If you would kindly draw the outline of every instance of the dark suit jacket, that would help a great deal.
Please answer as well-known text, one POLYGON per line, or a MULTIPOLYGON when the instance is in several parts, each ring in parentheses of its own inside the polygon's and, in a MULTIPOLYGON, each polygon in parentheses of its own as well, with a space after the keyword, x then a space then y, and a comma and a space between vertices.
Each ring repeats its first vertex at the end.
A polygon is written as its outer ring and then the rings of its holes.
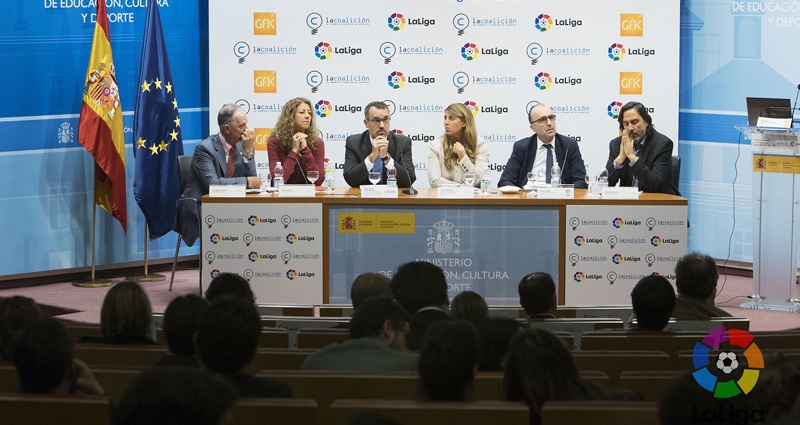
MULTIPOLYGON (((537 150, 537 139, 534 135, 515 142, 513 148, 512 153, 505 167, 498 183, 498 187, 509 186, 523 187, 527 182, 527 174, 532 170, 537 150)), ((577 141, 571 138, 557 133, 554 139, 555 158, 562 171, 561 180, 562 184, 573 184, 577 188, 587 188, 585 180, 586 171, 577 141)))
POLYGON ((639 153, 639 159, 631 168, 630 160, 626 158, 621 169, 616 170, 614 164, 615 159, 619 156, 621 136, 610 141, 609 148, 609 158, 606 166, 609 176, 609 186, 615 186, 619 180, 621 186, 631 186, 635 175, 638 179, 638 189, 644 192, 663 193, 681 196, 672 183, 671 170, 673 143, 669 138, 654 130, 653 136, 645 140, 645 144, 639 153))
POLYGON ((413 351, 420 350, 426 333, 430 326, 434 323, 441 320, 452 320, 451 316, 439 309, 431 309, 417 312, 412 317, 410 324, 410 332, 407 338, 407 345, 408 349, 413 351))
MULTIPOLYGON (((369 156, 372 150, 369 131, 365 131, 360 134, 349 136, 346 140, 346 154, 343 175, 348 185, 352 187, 371 184, 368 177, 369 171, 364 163, 365 158, 369 156)), ((399 187, 410 187, 416 179, 415 170, 411 154, 412 141, 407 137, 389 132, 387 139, 389 143, 387 152, 394 160, 394 165, 397 170, 397 183, 399 187)), ((384 181, 386 171, 384 166, 384 181)))
POLYGON ((247 184, 247 176, 257 176, 255 161, 244 161, 242 144, 238 143, 234 146, 235 152, 235 170, 233 178, 226 178, 226 161, 223 143, 217 133, 204 140, 195 148, 189 177, 182 198, 195 198, 196 202, 179 200, 177 216, 172 229, 180 233, 187 246, 192 246, 199 235, 199 210, 201 197, 209 193, 209 186, 213 184, 247 184))

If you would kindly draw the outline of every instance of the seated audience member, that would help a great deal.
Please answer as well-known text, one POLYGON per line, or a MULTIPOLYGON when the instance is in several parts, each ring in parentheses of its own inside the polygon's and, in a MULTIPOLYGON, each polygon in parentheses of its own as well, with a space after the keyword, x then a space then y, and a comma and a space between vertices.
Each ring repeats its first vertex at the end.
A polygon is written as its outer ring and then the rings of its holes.
POLYGON ((719 276, 715 261, 709 256, 695 252, 685 255, 678 260, 675 269, 677 294, 675 309, 672 316, 677 319, 707 319, 713 317, 733 317, 727 312, 714 306, 717 284, 719 276))
POLYGON ((520 323, 514 319, 489 317, 479 322, 477 327, 481 342, 481 355, 479 359, 478 368, 479 371, 499 371, 504 370, 505 358, 510 342, 513 338, 521 329, 520 323))
POLYGON ((227 295, 222 295, 215 298, 200 316, 195 339, 197 352, 203 366, 208 370, 222 374, 228 378, 239 391, 242 397, 291 397, 292 391, 289 386, 269 379, 247 375, 241 371, 251 362, 256 352, 261 331, 260 318, 253 302, 243 297, 227 295))
POLYGON ((453 298, 450 308, 451 316, 455 319, 460 319, 468 321, 475 326, 482 320, 489 317, 489 313, 488 306, 484 299, 478 294, 472 291, 463 291, 453 298))
POLYGON ((383 274, 369 272, 360 274, 353 282, 351 287, 350 294, 353 307, 355 310, 365 300, 372 297, 392 298, 392 293, 390 287, 391 280, 383 274))
POLYGON ((181 366, 199 368, 200 364, 195 353, 194 338, 200 316, 209 303, 199 295, 189 294, 173 299, 169 304, 164 314, 163 323, 163 330, 169 349, 169 353, 158 361, 154 366, 181 366))
POLYGON ((518 285, 519 301, 529 318, 534 319, 551 318, 555 318, 557 301, 554 281, 548 273, 542 272, 534 272, 523 277, 518 285))
POLYGON ((478 136, 474 118, 471 110, 462 103, 454 103, 445 108, 444 119, 445 134, 434 140, 429 145, 429 153, 427 163, 427 174, 430 187, 435 188, 445 184, 463 184, 465 175, 471 172, 474 176, 473 186, 480 187, 481 179, 489 161, 489 150, 488 145, 482 137, 478 136))
POLYGON ((62 324, 54 319, 50 318, 36 320, 29 324, 18 332, 13 343, 13 355, 22 393, 55 394, 55 395, 80 394, 103 395, 105 391, 96 380, 86 364, 74 358, 74 342, 62 324))
POLYGON ((325 157, 325 147, 324 142, 319 136, 323 134, 317 130, 314 109, 310 100, 298 97, 290 100, 285 103, 267 142, 270 174, 274 177, 274 171, 277 163, 281 162, 284 173, 283 177, 286 184, 309 184, 322 185, 325 177, 324 161, 325 157), (307 171, 318 171, 318 178, 314 181, 309 181, 307 171))
POLYGON ((530 329, 517 334, 511 342, 508 351, 504 376, 504 392, 506 400, 515 401, 522 401, 530 407, 530 424, 540 424, 542 407, 546 401, 557 400, 582 400, 605 399, 609 397, 604 391, 579 377, 578 370, 569 351, 562 341, 545 329, 530 329))
POLYGON ((687 373, 671 383, 662 391, 659 403, 658 412, 660 425, 682 425, 702 423, 713 424, 764 423, 763 410, 758 408, 755 397, 742 395, 728 398, 718 398, 714 396, 714 392, 710 391, 699 385, 691 373, 687 373), (756 414, 755 421, 751 421, 751 415, 756 414))
POLYGON ((757 384, 747 396, 754 398, 757 405, 763 412, 763 422, 773 424, 800 424, 800 404, 797 399, 800 395, 800 377, 794 364, 782 353, 764 356, 764 368, 759 374, 757 384))
POLYGON ((475 371, 478 363, 480 344, 478 333, 470 323, 462 320, 453 320, 432 325, 424 340, 422 348, 419 356, 418 369, 420 380, 420 399, 424 401, 465 401, 470 399, 473 391, 475 371))
POLYGON ((430 263, 420 261, 403 264, 399 267, 392 280, 391 289, 395 299, 412 317, 409 337, 407 343, 409 350, 419 350, 424 336, 429 326, 433 323, 440 320, 449 320, 449 301, 447 289, 447 283, 442 269, 430 263))
POLYGON ((658 275, 650 275, 641 279, 635 286, 631 293, 631 300, 633 311, 637 321, 637 328, 640 330, 655 331, 662 331, 667 325, 675 307, 676 302, 674 289, 667 279, 658 275))
POLYGON ((12 344, 13 338, 18 330, 39 318, 41 314, 37 306, 31 298, 20 296, 14 296, 0 299, 0 362, 8 362, 13 361, 12 354, 12 344))
POLYGON ((150 302, 145 292, 138 283, 131 281, 123 281, 114 285, 105 296, 101 309, 100 325, 102 338, 82 337, 80 342, 132 345, 153 345, 157 343, 152 339, 151 332, 152 310, 150 302))
POLYGON ((409 330, 409 316, 401 306, 389 298, 369 298, 360 304, 349 323, 350 339, 344 342, 331 344, 311 354, 302 364, 302 369, 311 370, 412 371, 416 370, 417 356, 407 351, 405 337, 409 330))
POLYGON ((255 302, 255 297, 248 281, 240 275, 226 272, 220 274, 212 280, 205 294, 205 298, 210 302, 219 295, 233 295, 243 297, 255 302))
POLYGON ((219 375, 186 368, 174 369, 167 368, 145 371, 134 381, 121 398, 114 415, 116 425, 222 425, 233 424, 233 406, 239 395, 234 386, 223 377, 219 375))

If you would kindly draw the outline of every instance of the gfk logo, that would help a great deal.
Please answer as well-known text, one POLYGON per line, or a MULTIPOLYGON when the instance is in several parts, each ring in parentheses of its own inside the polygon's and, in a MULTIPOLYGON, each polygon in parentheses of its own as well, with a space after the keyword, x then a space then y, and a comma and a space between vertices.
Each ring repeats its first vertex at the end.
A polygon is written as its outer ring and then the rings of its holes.
POLYGON ((272 12, 254 12, 254 35, 276 35, 277 29, 277 24, 276 13, 272 12))
POLYGON ((620 72, 619 82, 620 90, 620 94, 635 95, 641 95, 643 90, 643 74, 640 72, 620 72))
POLYGON ((254 70, 254 93, 276 93, 277 85, 277 72, 273 70, 254 70))
POLYGON ((620 14, 620 36, 643 36, 643 14, 620 14))
POLYGON ((267 151, 268 143, 268 139, 273 129, 271 128, 254 128, 255 144, 255 150, 262 151, 267 151))

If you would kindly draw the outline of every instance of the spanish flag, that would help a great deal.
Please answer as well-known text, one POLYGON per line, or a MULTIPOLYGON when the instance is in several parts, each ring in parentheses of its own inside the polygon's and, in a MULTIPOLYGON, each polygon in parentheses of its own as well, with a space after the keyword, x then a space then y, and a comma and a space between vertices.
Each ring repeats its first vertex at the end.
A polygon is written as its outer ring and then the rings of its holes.
POLYGON ((97 1, 97 19, 94 32, 92 48, 83 93, 78 129, 78 140, 92 155, 95 161, 94 180, 94 193, 95 203, 108 212, 121 223, 123 231, 127 232, 127 213, 123 117, 110 42, 106 8, 104 1, 97 1))

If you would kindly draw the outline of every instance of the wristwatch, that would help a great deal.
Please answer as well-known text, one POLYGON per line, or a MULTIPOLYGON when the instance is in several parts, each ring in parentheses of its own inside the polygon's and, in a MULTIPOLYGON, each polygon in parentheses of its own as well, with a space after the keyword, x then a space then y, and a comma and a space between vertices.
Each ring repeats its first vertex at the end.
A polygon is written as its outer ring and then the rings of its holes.
POLYGON ((389 161, 391 159, 388 153, 387 154, 386 156, 381 158, 384 161, 389 161))
POLYGON ((249 161, 253 159, 254 157, 254 152, 249 155, 244 154, 244 152, 242 152, 242 155, 245 160, 249 161))

